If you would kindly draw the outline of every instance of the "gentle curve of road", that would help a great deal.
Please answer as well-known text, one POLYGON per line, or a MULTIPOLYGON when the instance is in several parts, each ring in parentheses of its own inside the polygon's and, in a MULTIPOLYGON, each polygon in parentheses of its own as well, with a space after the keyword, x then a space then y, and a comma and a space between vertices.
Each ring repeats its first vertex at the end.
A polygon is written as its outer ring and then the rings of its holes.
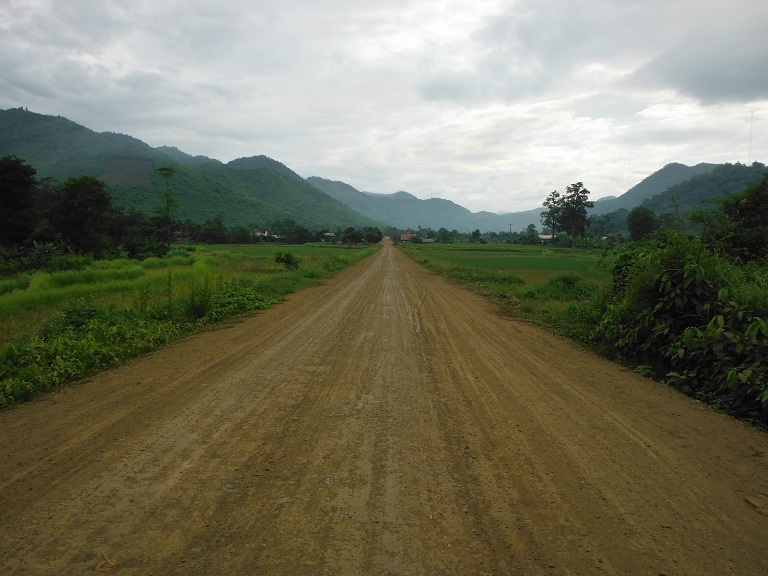
POLYGON ((768 575, 768 437, 533 326, 497 315, 492 306, 418 267, 390 245, 331 281, 292 296, 286 303, 216 331, 195 336, 79 385, 0 415, 0 575, 118 574, 122 575, 463 574, 768 575))

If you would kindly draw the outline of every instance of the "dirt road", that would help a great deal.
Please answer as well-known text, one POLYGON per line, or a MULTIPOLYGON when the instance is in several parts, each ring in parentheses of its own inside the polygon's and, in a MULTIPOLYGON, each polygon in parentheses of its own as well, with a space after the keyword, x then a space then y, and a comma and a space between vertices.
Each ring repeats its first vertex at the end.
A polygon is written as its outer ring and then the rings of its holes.
POLYGON ((0 415, 0 575, 83 575, 105 573, 125 575, 467 574, 768 575, 768 437, 530 325, 498 316, 490 305, 418 267, 388 245, 374 256, 326 284, 296 294, 286 303, 217 331, 201 334, 87 382, 0 415))

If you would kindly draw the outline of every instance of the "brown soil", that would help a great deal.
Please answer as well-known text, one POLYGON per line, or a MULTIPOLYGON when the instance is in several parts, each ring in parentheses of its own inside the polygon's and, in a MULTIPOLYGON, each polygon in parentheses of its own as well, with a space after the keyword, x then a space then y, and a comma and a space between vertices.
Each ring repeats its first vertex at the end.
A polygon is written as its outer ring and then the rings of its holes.
POLYGON ((423 270, 389 245, 374 256, 323 285, 295 294, 288 302, 217 331, 201 334, 46 398, 0 414, 0 574, 243 575, 258 574, 471 574, 768 575, 768 436, 581 349, 541 329, 497 315, 491 305, 423 270))

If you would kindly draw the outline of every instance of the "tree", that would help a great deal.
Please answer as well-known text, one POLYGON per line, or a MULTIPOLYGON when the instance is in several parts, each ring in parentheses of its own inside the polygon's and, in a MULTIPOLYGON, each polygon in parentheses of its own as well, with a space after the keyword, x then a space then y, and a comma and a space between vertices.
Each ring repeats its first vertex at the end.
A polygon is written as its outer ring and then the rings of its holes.
POLYGON ((201 241, 214 244, 222 244, 227 242, 227 230, 222 217, 218 214, 215 218, 207 220, 203 223, 201 233, 201 241))
POLYGON ((658 219, 654 211, 644 205, 639 205, 632 209, 627 216, 627 223, 631 241, 640 241, 648 235, 658 230, 658 219))
POLYGON ((551 228, 552 240, 554 243, 556 231, 561 221, 561 217, 563 204, 563 199, 559 193, 555 190, 549 195, 547 197, 542 206, 547 207, 547 211, 541 213, 541 222, 545 228, 551 228))
POLYGON ((170 179, 175 173, 175 169, 168 167, 160 167, 155 169, 155 172, 161 176, 165 181, 164 203, 157 211, 160 221, 160 226, 164 229, 166 243, 169 249, 172 239, 174 219, 178 205, 178 201, 171 190, 170 179))
POLYGON ((342 242, 350 244, 355 244, 360 243, 363 239, 362 234, 357 230, 353 227, 349 227, 344 230, 341 238, 342 242))
POLYGON ((24 161, 14 156, 6 156, 0 159, 0 245, 5 246, 25 243, 35 228, 35 194, 38 183, 36 177, 36 170, 24 161))
POLYGON ((98 258, 109 252, 112 247, 112 241, 109 235, 114 214, 111 194, 103 181, 91 176, 83 176, 78 178, 69 178, 57 192, 51 212, 52 225, 61 235, 62 240, 68 244, 73 250, 84 253, 91 253, 98 258))
POLYGON ((452 234, 446 228, 442 227, 436 233, 435 241, 438 243, 445 244, 451 243, 453 240, 452 234))
POLYGON ((372 244, 376 244, 380 242, 383 238, 383 234, 379 228, 375 227, 367 227, 363 229, 363 239, 367 242, 372 244))
POLYGON ((570 185, 566 188, 566 193, 562 200, 560 219, 562 228, 570 234, 572 242, 572 247, 575 246, 575 239, 577 235, 584 237, 586 228, 589 224, 587 216, 587 208, 593 207, 594 203, 588 200, 590 191, 585 188, 582 182, 578 182, 570 185))
POLYGON ((616 232, 616 227, 609 217, 608 215, 593 216, 595 215, 589 217, 589 222, 588 227, 590 228, 591 234, 601 238, 616 232))
POLYGON ((534 224, 529 224, 521 233, 522 242, 525 244, 529 244, 533 245, 542 243, 538 232, 534 224))
POLYGON ((706 228, 702 236, 705 242, 716 249, 744 262, 768 260, 768 193, 768 173, 760 182, 749 184, 742 193, 725 198, 721 201, 713 223, 706 228))

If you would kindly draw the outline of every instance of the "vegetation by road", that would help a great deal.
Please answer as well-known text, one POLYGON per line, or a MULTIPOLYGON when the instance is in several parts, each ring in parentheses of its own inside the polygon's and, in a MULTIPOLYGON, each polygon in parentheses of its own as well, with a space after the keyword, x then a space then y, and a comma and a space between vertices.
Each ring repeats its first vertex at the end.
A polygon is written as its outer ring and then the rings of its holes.
POLYGON ((142 261, 123 259, 93 261, 83 258, 76 269, 61 271, 39 271, 0 280, 0 406, 23 401, 122 362, 129 358, 166 344, 179 336, 237 315, 269 307, 287 294, 318 282, 371 254, 376 247, 357 249, 341 246, 298 246, 282 247, 269 244, 236 246, 177 247, 165 258, 149 258, 142 261))
POLYGON ((402 249, 418 262, 493 299, 514 316, 531 320, 574 338, 603 353, 635 367, 639 372, 667 382, 691 395, 765 428, 768 424, 768 270, 759 266, 740 266, 705 249, 700 240, 679 232, 670 231, 651 240, 612 251, 500 245, 475 245, 403 244, 402 249))
POLYGON ((474 244, 423 244, 403 243, 401 248, 414 259, 431 270, 492 298, 513 312, 518 317, 536 321, 574 337, 584 337, 582 323, 578 317, 594 308, 602 293, 611 283, 610 272, 605 262, 605 251, 593 249, 575 249, 543 245, 474 244))
POLYGON ((91 379, 0 414, 0 489, 0 573, 18 576, 109 573, 124 576, 242 574, 420 575, 424 574, 639 575, 765 575, 768 571, 768 435, 713 411, 656 382, 599 357, 543 328, 498 314, 486 301, 424 269, 387 245, 377 253, 318 286, 291 295, 285 303, 212 331, 199 333, 91 379))

